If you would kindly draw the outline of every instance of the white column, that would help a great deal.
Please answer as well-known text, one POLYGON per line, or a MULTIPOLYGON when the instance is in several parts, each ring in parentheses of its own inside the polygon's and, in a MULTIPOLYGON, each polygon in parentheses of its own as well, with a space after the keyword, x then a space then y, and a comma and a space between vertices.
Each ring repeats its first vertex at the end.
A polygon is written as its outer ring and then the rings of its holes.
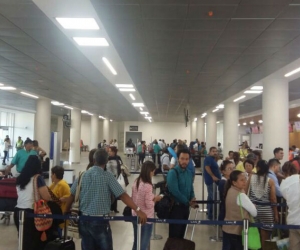
POLYGON ((39 146, 46 151, 46 152, 49 157, 50 149, 51 125, 51 102, 49 99, 41 98, 39 100, 38 98, 36 105, 35 124, 34 135, 35 133, 34 139, 38 141, 39 142, 39 146))
POLYGON ((239 121, 239 103, 229 102, 225 103, 224 116, 224 132, 223 136, 224 140, 223 151, 223 155, 226 156, 230 150, 235 151, 237 151, 239 147, 239 129, 238 125, 239 121))
POLYGON ((90 134, 91 132, 90 139, 90 143, 89 148, 90 150, 96 148, 99 142, 99 119, 97 115, 93 115, 92 117, 91 115, 91 125, 90 134))
POLYGON ((112 122, 112 126, 113 130, 112 135, 112 139, 116 139, 118 142, 118 122, 112 122))
POLYGON ((200 142, 204 142, 205 140, 205 132, 204 119, 199 117, 197 121, 197 131, 196 136, 200 142))
POLYGON ((110 124, 109 119, 108 121, 107 119, 103 121, 103 137, 102 142, 104 138, 106 141, 106 143, 109 143, 110 138, 110 134, 109 130, 110 124))
POLYGON ((268 160, 274 157, 273 152, 274 148, 278 147, 282 147, 284 151, 284 155, 283 162, 288 161, 289 145, 289 134, 288 130, 289 114, 289 95, 288 97, 289 85, 287 79, 280 79, 276 78, 263 83, 264 90, 263 88, 263 159, 268 160))
POLYGON ((70 148, 69 161, 71 164, 74 163, 80 163, 80 150, 81 122, 81 111, 78 109, 73 108, 75 109, 71 110, 71 119, 70 138, 70 148))
POLYGON ((190 122, 190 141, 195 141, 195 139, 198 139, 197 134, 197 121, 194 121, 194 120, 190 122))
POLYGON ((206 147, 208 152, 209 150, 209 148, 213 146, 216 147, 217 147, 217 126, 216 122, 217 122, 216 114, 211 112, 210 111, 207 115, 206 120, 206 147))
POLYGON ((63 131, 64 129, 63 118, 62 116, 58 116, 57 128, 57 132, 59 132, 60 141, 61 143, 60 147, 60 151, 62 151, 63 147, 63 131))

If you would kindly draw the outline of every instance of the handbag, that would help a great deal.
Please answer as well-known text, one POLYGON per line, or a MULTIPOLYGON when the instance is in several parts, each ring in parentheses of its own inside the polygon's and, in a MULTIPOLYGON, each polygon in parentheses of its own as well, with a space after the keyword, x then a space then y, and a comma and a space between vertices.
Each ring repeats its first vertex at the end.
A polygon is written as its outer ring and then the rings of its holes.
MULTIPOLYGON (((258 228, 249 226, 251 227, 248 228, 248 249, 256 250, 261 248, 261 244, 260 235, 258 229, 258 228)), ((242 218, 244 219, 243 209, 241 203, 240 192, 239 197, 239 204, 242 218)), ((242 243, 244 247, 244 230, 242 230, 242 243)), ((252 222, 253 224, 254 221, 251 215, 249 215, 250 217, 250 222, 252 222)))
MULTIPOLYGON (((78 181, 75 196, 74 202, 72 207, 70 211, 72 216, 78 217, 80 212, 79 209, 80 202, 79 198, 80 194, 82 179, 82 178, 85 172, 82 172, 79 174, 78 181)), ((67 231, 69 236, 73 238, 80 239, 79 229, 78 225, 79 221, 78 219, 70 219, 68 225, 67 231)))
POLYGON ((123 189, 125 192, 126 190, 126 186, 124 178, 122 173, 118 176, 117 180, 120 185, 123 189))
POLYGON ((288 250, 289 248, 289 238, 283 238, 282 240, 282 236, 281 233, 279 229, 272 231, 272 233, 271 240, 266 240, 265 243, 265 250, 288 250), (273 237, 277 235, 277 237, 273 237))
MULTIPOLYGON (((39 192, 38 193, 37 179, 39 175, 35 175, 33 180, 34 200, 34 214, 47 214, 51 215, 52 214, 51 210, 47 204, 46 200, 41 199, 39 192)), ((52 218, 42 218, 36 217, 35 216, 34 221, 35 226, 38 231, 42 231, 41 237, 41 241, 45 241, 47 240, 47 236, 45 232, 47 230, 52 226, 53 220, 52 218)))

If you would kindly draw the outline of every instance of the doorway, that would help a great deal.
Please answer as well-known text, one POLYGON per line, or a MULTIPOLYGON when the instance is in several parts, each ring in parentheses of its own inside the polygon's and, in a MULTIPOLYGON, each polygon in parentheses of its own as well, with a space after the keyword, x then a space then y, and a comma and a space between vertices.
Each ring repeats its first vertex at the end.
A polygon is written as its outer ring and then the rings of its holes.
POLYGON ((136 148, 137 146, 137 141, 141 141, 142 139, 142 132, 126 132, 124 146, 125 149, 126 147, 126 143, 127 143, 129 139, 133 139, 132 140, 135 145, 136 148))

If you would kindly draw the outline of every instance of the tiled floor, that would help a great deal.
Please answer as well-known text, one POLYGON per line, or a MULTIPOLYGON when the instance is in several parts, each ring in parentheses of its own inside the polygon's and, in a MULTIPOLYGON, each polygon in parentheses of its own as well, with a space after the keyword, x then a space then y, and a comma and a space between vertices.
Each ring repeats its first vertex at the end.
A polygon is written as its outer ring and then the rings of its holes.
MULTIPOLYGON (((112 222, 111 224, 113 236, 114 250, 132 250, 133 232, 131 223, 127 222, 112 222)), ((199 250, 221 249, 221 243, 217 242, 210 242, 210 236, 215 236, 216 232, 216 227, 212 226, 196 226, 193 240, 196 244, 196 249, 199 250)), ((13 223, 13 219, 11 218, 10 226, 4 225, 2 221, 0 223, 0 233, 1 237, 0 246, 0 250, 17 250, 18 246, 17 231, 13 223)), ((160 235, 164 238, 160 240, 151 240, 151 250, 162 250, 168 235, 168 224, 156 224, 156 234, 160 235)), ((83 152, 81 158, 81 164, 73 165, 71 168, 75 169, 76 174, 80 171, 86 169, 88 153, 83 152)), ((198 200, 202 199, 202 177, 197 175, 194 184, 196 196, 198 200)), ((118 210, 121 212, 125 206, 120 200, 118 203, 118 210)), ((162 176, 155 176, 153 182, 155 183, 162 180, 162 176)), ((80 244, 80 240, 75 240, 77 250, 81 249, 80 244)), ((199 213, 198 219, 206 219, 205 214, 199 213)), ((137 176, 135 175, 131 175, 129 180, 131 184, 137 176)), ((62 159, 67 159, 66 153, 62 153, 62 159)), ((188 232, 188 238, 191 234, 192 228, 190 228, 188 232)), ((131 187, 129 184, 128 188, 128 192, 131 193, 131 187)), ((193 211, 191 217, 194 218, 195 211, 193 211)), ((69 167, 66 164, 65 167, 69 167)))

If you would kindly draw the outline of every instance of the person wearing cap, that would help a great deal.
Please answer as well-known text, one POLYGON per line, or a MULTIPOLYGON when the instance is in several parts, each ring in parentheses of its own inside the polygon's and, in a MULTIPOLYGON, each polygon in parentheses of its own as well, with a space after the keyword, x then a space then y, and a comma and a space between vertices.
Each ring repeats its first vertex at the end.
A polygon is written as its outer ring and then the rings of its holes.
POLYGON ((17 151, 18 151, 24 148, 23 141, 21 138, 21 135, 20 137, 19 135, 18 140, 16 143, 16 147, 17 151))
POLYGON ((16 165, 16 169, 18 174, 19 175, 23 169, 27 160, 30 155, 37 155, 36 151, 32 150, 33 145, 33 141, 31 139, 27 139, 24 144, 24 148, 17 151, 17 152, 10 164, 6 169, 6 174, 10 173, 12 168, 16 165))

